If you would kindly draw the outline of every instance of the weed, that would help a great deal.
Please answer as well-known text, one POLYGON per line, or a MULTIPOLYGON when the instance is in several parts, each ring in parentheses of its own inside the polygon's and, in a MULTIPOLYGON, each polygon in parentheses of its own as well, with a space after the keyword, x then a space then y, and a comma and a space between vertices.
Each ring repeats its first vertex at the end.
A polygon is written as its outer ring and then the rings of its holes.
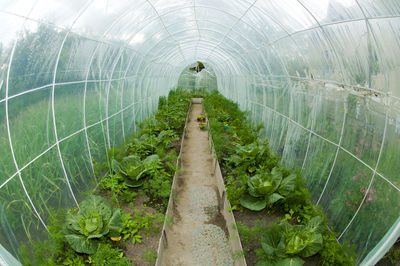
POLYGON ((143 210, 138 210, 134 209, 133 218, 131 214, 125 213, 122 215, 123 225, 121 232, 124 240, 131 239, 133 244, 142 242, 142 233, 147 235, 151 232, 159 232, 160 228, 158 224, 162 223, 164 219, 162 214, 157 214, 153 215, 143 210))
POLYGON ((335 237, 335 233, 327 232, 323 235, 323 249, 319 252, 321 265, 327 266, 330 265, 336 265, 341 266, 354 265, 354 255, 355 257, 354 247, 348 248, 351 246, 347 243, 342 244, 342 245, 338 243, 335 237))
POLYGON ((400 248, 397 246, 393 246, 385 256, 385 257, 391 264, 396 265, 400 260, 400 248))
POLYGON ((94 266, 127 266, 132 265, 132 263, 130 259, 124 256, 124 253, 120 249, 112 247, 110 244, 101 244, 98 249, 96 253, 92 256, 89 256, 88 260, 86 262, 94 266))

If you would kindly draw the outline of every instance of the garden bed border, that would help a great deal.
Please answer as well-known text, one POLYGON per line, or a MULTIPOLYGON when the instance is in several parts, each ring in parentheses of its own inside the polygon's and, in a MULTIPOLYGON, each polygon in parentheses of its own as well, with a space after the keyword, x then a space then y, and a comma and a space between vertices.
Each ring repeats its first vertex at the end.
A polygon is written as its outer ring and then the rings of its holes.
POLYGON ((181 160, 182 148, 184 144, 184 140, 186 135, 187 124, 189 120, 189 115, 191 111, 192 107, 192 101, 191 101, 187 112, 184 129, 183 130, 180 146, 180 151, 176 162, 177 168, 174 175, 171 187, 171 190, 168 202, 167 210, 165 214, 165 217, 161 234, 161 237, 159 241, 157 253, 157 257, 155 265, 157 266, 161 265, 161 259, 163 255, 165 249, 168 245, 167 233, 169 229, 167 224, 169 220, 173 218, 173 199, 175 198, 176 184, 176 177, 178 173, 182 169, 181 160))

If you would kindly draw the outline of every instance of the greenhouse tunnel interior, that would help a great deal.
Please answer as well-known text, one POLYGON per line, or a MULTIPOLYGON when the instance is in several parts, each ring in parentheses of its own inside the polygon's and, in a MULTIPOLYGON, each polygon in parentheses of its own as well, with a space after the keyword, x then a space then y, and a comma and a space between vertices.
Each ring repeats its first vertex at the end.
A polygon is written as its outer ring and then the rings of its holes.
POLYGON ((161 0, 113 1, 103 0, 13 1, 1 0, 0 11, 0 133, 0 264, 18 260, 18 249, 21 244, 44 236, 51 209, 76 207, 85 192, 95 187, 99 180, 94 173, 93 163, 103 159, 108 148, 117 146, 137 130, 137 125, 157 109, 158 99, 176 87, 218 89, 220 93, 238 103, 243 110, 248 110, 252 121, 264 124, 260 137, 268 139, 271 150, 281 158, 281 163, 287 167, 300 170, 314 203, 322 207, 340 242, 349 242, 357 245, 357 264, 375 262, 385 254, 400 234, 400 2, 396 0, 254 0, 229 1, 225 0, 161 0), (187 70, 198 61, 204 62, 205 69, 197 74, 187 70))

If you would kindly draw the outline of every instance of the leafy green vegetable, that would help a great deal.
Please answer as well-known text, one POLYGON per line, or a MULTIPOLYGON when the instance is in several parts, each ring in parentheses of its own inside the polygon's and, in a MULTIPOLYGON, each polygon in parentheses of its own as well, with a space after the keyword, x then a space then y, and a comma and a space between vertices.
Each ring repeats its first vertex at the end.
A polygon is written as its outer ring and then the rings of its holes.
POLYGON ((303 265, 303 261, 298 257, 309 257, 314 255, 321 250, 323 243, 322 233, 323 229, 323 217, 317 216, 311 219, 307 225, 292 225, 285 221, 278 225, 274 224, 267 228, 261 238, 261 245, 268 260, 262 262, 273 262, 273 265, 303 265))
POLYGON ((71 212, 68 213, 66 218, 65 231, 64 237, 69 244, 76 252, 90 254, 95 254, 99 244, 99 239, 105 236, 113 237, 118 236, 123 224, 121 217, 121 213, 120 209, 113 210, 108 202, 103 198, 99 196, 91 195, 80 204, 80 212, 76 214, 71 212))
POLYGON ((119 174, 124 176, 124 182, 126 186, 131 187, 138 187, 144 184, 140 179, 146 176, 152 176, 156 174, 162 167, 162 162, 158 155, 152 154, 154 155, 147 156, 144 160, 140 160, 139 156, 131 155, 123 158, 121 163, 113 159, 112 162, 113 167, 113 171, 119 174))
POLYGON ((286 258, 279 261, 274 265, 276 266, 300 266, 304 264, 304 261, 301 259, 297 257, 292 257, 290 258, 286 258))
POLYGON ((269 163, 271 155, 268 146, 267 142, 265 143, 260 143, 254 142, 244 146, 237 144, 235 148, 235 153, 226 160, 228 165, 232 167, 237 167, 242 169, 248 174, 254 174, 259 166, 265 166, 266 169, 271 169, 275 165, 269 163))
POLYGON ((266 172, 262 172, 255 175, 248 180, 248 194, 244 194, 240 200, 241 205, 244 207, 254 211, 259 211, 263 209, 268 205, 271 205, 278 201, 291 192, 295 189, 295 182, 296 176, 293 174, 283 179, 282 177, 283 175, 278 167, 274 167, 270 173, 266 172))
POLYGON ((274 224, 267 228, 261 238, 261 245, 265 253, 266 254, 271 257, 285 257, 284 252, 285 254, 285 239, 281 237, 284 232, 284 230, 283 226, 282 226, 274 224))

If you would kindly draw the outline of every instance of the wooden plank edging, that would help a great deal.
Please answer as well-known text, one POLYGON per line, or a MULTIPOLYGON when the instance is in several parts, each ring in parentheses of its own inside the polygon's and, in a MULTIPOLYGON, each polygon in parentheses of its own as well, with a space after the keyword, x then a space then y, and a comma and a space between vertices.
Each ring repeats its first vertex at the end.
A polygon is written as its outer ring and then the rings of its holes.
MULTIPOLYGON (((234 216, 231 210, 231 206, 229 201, 227 197, 224 181, 221 170, 215 150, 210 130, 208 130, 208 135, 210 151, 212 155, 214 168, 214 174, 217 180, 218 189, 223 203, 223 216, 225 217, 227 225, 229 236, 229 243, 233 252, 234 264, 236 266, 247 266, 243 251, 234 216)), ((208 118, 207 120, 207 127, 210 128, 208 118)), ((203 107, 203 113, 206 114, 206 113, 203 107)))
POLYGON ((185 136, 186 136, 186 131, 189 118, 189 115, 191 111, 192 106, 192 102, 191 102, 188 109, 184 128, 182 135, 180 147, 180 151, 176 163, 177 167, 177 171, 175 171, 172 184, 171 186, 171 190, 168 203, 167 210, 165 214, 164 224, 163 225, 161 237, 159 241, 157 253, 157 257, 155 265, 160 266, 161 264, 161 259, 163 255, 165 249, 168 245, 168 241, 167 237, 168 227, 169 220, 172 219, 173 215, 173 199, 175 195, 176 185, 176 178, 177 174, 181 169, 181 156, 183 148, 185 136))

